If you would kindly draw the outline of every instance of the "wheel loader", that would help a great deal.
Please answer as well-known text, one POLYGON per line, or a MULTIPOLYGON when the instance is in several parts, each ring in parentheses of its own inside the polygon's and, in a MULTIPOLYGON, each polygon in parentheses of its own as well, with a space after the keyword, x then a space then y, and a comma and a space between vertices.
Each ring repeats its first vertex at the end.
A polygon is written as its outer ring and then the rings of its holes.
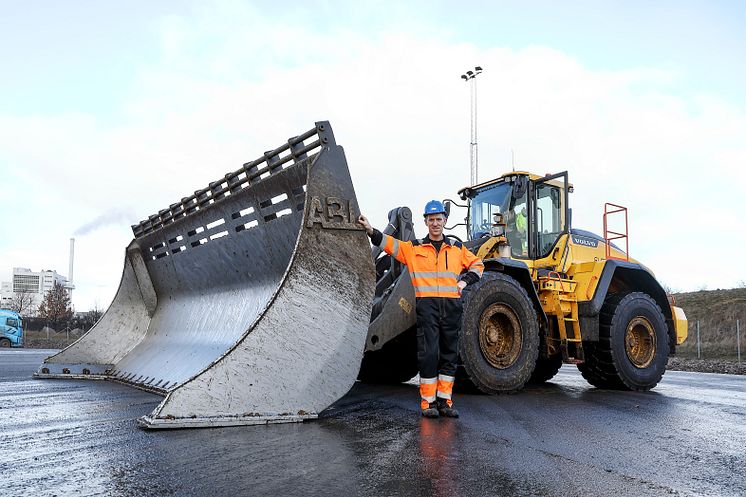
MULTIPOLYGON (((573 189, 566 172, 544 176, 523 172, 511 172, 489 181, 463 189, 458 192, 467 209, 465 245, 485 262, 483 278, 463 291, 463 318, 460 339, 460 363, 456 384, 475 387, 485 393, 516 392, 528 382, 542 382, 554 377, 563 363, 576 364, 585 379, 595 387, 643 391, 653 388, 662 378, 668 358, 687 337, 687 322, 683 310, 670 303, 663 288, 648 268, 633 259, 611 240, 626 240, 627 214, 623 207, 608 203, 604 215, 605 236, 572 227, 568 198, 573 189), (624 225, 623 231, 608 230, 615 214, 617 224, 624 225)), ((371 325, 360 375, 361 381, 403 381, 416 374, 413 351, 415 340, 414 294, 407 270, 389 256, 374 247, 377 275, 377 285, 371 325)), ((414 239, 411 211, 407 208, 392 209, 385 233, 406 240, 414 239)))
MULTIPOLYGON (((39 378, 102 379, 122 383, 164 396, 157 408, 137 421, 146 429, 227 426, 295 422, 316 418, 320 412, 344 395, 356 381, 405 381, 416 374, 414 291, 407 270, 371 245, 361 225, 355 223, 360 213, 343 149, 337 145, 330 124, 324 121, 131 227, 134 238, 125 250, 121 283, 110 306, 94 327, 69 347, 45 359, 34 375, 39 378)), ((667 357, 686 336, 686 321, 680 309, 670 305, 651 272, 602 238, 570 227, 567 173, 543 178, 524 173, 514 173, 460 191, 468 209, 466 244, 486 261, 483 279, 466 290, 459 373, 463 381, 489 393, 518 390, 531 378, 545 381, 555 373, 563 361, 577 363, 584 376, 597 387, 651 389, 662 376, 667 357)), ((386 232, 405 240, 414 238, 410 209, 403 207, 392 210, 386 232)))

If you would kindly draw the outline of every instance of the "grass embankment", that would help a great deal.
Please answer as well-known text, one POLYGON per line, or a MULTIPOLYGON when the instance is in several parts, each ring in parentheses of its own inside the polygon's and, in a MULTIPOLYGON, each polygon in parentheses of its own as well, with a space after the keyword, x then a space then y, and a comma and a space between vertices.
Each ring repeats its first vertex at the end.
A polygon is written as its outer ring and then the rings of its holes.
POLYGON ((746 287, 726 290, 706 290, 674 294, 676 304, 684 310, 689 323, 688 337, 684 344, 677 346, 677 353, 669 362, 668 369, 735 374, 746 374, 746 287), (741 365, 738 364, 738 350, 736 320, 740 321, 741 335, 741 365), (699 359, 697 347, 697 324, 698 320, 700 336, 699 359))
POLYGON ((700 338, 700 355, 702 359, 720 359, 737 360, 737 345, 736 320, 740 320, 742 361, 746 347, 746 288, 735 288, 737 289, 704 291, 674 294, 676 305, 682 308, 686 314, 689 325, 689 334, 685 343, 677 347, 677 355, 683 358, 697 358, 697 323, 699 320, 700 338))

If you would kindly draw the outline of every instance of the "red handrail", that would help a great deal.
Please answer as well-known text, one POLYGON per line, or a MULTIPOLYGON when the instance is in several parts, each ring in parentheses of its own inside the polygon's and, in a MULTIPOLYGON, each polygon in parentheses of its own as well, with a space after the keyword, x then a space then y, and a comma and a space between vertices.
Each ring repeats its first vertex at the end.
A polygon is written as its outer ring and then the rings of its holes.
POLYGON ((554 271, 550 271, 549 273, 548 271, 548 278, 551 280, 555 278, 552 278, 552 275, 556 275, 556 280, 558 280, 560 284, 561 289, 563 292, 565 291, 563 282, 558 272, 554 271))
POLYGON ((628 212, 627 208, 619 205, 606 202, 604 208, 603 223, 604 233, 604 237, 606 244, 606 259, 624 260, 629 261, 629 249, 628 226, 628 212), (624 215, 624 231, 623 233, 612 231, 608 229, 608 218, 610 214, 623 213, 624 215), (619 240, 624 238, 625 246, 624 257, 611 256, 611 240, 619 240))

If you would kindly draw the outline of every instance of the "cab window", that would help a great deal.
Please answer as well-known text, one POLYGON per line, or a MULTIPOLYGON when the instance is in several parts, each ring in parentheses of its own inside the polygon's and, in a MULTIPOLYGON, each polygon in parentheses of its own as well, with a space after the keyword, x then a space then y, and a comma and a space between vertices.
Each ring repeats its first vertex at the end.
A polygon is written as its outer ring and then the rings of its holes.
POLYGON ((536 188, 536 220, 537 242, 537 258, 542 258, 548 256, 559 236, 564 232, 564 215, 562 197, 562 189, 547 183, 539 183, 536 188))
POLYGON ((528 230, 527 193, 524 193, 521 197, 512 199, 506 225, 506 236, 511 248, 512 257, 523 258, 528 257, 528 239, 527 234, 528 230))
POLYGON ((499 183, 491 187, 479 191, 475 197, 471 200, 470 223, 470 235, 471 239, 477 239, 488 234, 493 224, 493 217, 496 212, 504 213, 508 210, 511 197, 512 188, 509 183, 499 183))

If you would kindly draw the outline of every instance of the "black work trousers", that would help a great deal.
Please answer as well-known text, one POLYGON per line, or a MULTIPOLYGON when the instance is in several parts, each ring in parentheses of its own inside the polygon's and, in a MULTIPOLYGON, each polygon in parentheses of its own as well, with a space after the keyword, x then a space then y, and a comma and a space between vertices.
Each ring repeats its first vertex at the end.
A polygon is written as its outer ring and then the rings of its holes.
POLYGON ((417 313, 417 333, 418 365, 421 378, 435 378, 440 374, 455 376, 458 356, 458 339, 462 313, 462 304, 460 298, 424 297, 417 299, 416 307, 417 313))

